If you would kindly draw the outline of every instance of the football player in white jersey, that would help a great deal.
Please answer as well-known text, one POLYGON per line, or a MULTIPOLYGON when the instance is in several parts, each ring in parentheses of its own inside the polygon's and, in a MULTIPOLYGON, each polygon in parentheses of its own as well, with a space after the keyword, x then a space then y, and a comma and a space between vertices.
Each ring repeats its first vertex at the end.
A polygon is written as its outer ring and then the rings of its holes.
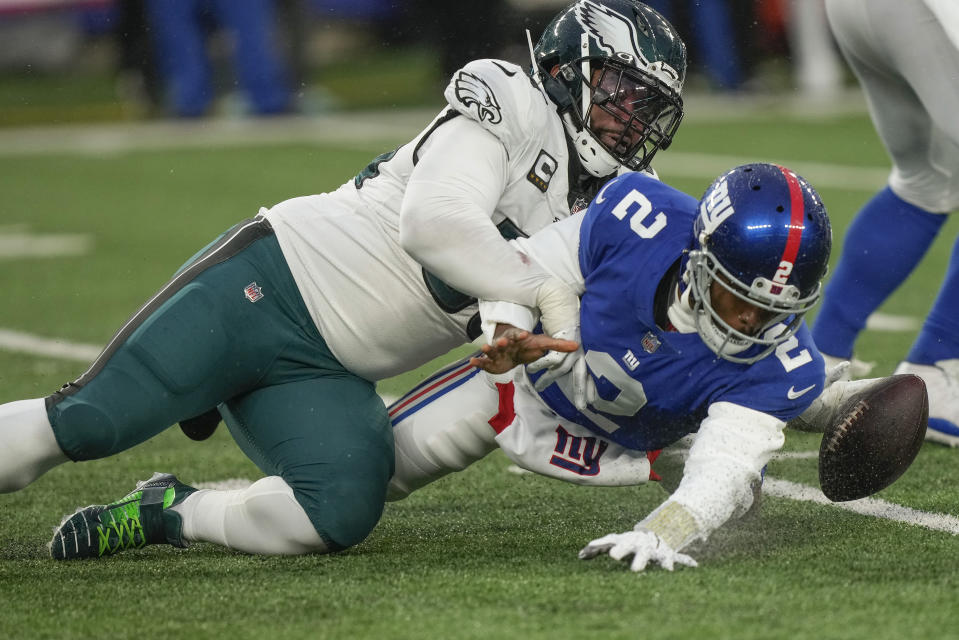
MULTIPOLYGON (((909 275, 941 231, 948 215, 959 207, 959 117, 959 4, 953 0, 826 0, 827 17, 838 44, 865 93, 872 121, 894 164, 886 187, 873 196, 860 210, 847 231, 840 260, 825 289, 823 306, 813 326, 813 337, 830 365, 853 357, 853 346, 867 319, 909 275)), ((929 423, 925 439, 951 446, 959 446, 959 244, 955 246, 938 295, 910 351, 895 371, 922 376, 929 394, 929 423)), ((854 362, 853 370, 865 371, 854 362)))
POLYGON ((267 476, 243 491, 197 491, 167 475, 149 480, 116 505, 84 509, 65 521, 50 549, 56 558, 96 557, 158 541, 184 546, 193 539, 216 542, 251 553, 289 554, 341 550, 364 540, 380 517, 394 464, 392 428, 373 382, 416 367, 479 334, 475 298, 501 299, 540 309, 547 347, 574 349, 579 314, 577 294, 510 245, 506 238, 528 235, 584 207, 599 188, 623 169, 644 170, 658 149, 668 146, 681 120, 686 49, 669 23, 636 0, 578 0, 557 15, 534 49, 532 73, 504 61, 478 59, 454 74, 444 94, 449 104, 417 138, 380 157, 335 192, 284 201, 232 229, 201 252, 125 324, 86 373, 50 396, 0 405, 0 492, 19 490, 59 463, 103 458, 139 444, 177 422, 201 416, 200 432, 223 417, 240 447, 267 476))
POLYGON ((652 178, 634 172, 604 185, 585 215, 567 219, 517 243, 532 258, 581 294, 582 349, 566 356, 573 374, 559 377, 536 364, 512 369, 513 364, 530 360, 520 327, 529 326, 534 310, 505 303, 482 303, 484 327, 509 331, 483 348, 487 355, 454 364, 419 385, 390 407, 396 442, 396 472, 391 483, 391 498, 398 499, 450 472, 460 470, 498 446, 517 465, 540 474, 580 484, 614 486, 644 483, 659 476, 652 465, 663 448, 695 432, 680 484, 665 503, 639 521, 634 531, 598 538, 581 550, 584 559, 606 552, 616 559, 631 558, 632 570, 643 570, 650 561, 671 570, 675 564, 696 565, 683 550, 750 506, 769 457, 783 445, 783 425, 801 414, 824 388, 824 366, 802 318, 817 300, 831 249, 831 226, 818 194, 806 181, 782 166, 755 163, 728 171, 716 180, 700 202, 652 178), (470 364, 498 375, 485 375, 470 364))

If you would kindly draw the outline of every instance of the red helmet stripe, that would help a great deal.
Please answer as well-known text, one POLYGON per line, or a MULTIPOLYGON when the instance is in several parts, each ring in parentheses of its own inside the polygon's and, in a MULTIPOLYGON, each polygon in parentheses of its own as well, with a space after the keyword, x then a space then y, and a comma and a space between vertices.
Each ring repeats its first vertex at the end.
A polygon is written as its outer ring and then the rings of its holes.
POLYGON ((794 265, 798 254, 804 228, 804 203, 802 191, 796 174, 782 166, 776 165, 783 174, 787 182, 790 194, 790 213, 789 232, 781 261, 794 265))

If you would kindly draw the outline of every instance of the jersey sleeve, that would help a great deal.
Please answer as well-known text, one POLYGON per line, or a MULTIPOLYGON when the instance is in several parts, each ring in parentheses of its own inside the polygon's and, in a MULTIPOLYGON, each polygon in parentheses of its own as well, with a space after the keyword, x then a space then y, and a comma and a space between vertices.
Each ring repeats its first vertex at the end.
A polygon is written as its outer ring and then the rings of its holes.
MULTIPOLYGON (((519 238, 511 241, 519 250, 542 267, 546 273, 562 282, 578 295, 582 295, 584 288, 583 276, 579 268, 578 258, 579 230, 584 216, 571 216, 541 230, 528 238, 519 238)), ((502 301, 480 300, 479 307, 483 331, 488 343, 492 343, 492 339, 497 324, 508 324, 526 330, 532 330, 539 318, 539 312, 535 308, 502 301)))
POLYGON ((534 130, 541 124, 546 98, 540 90, 530 91, 531 79, 521 67, 505 61, 489 59, 480 59, 469 63, 453 75, 444 93, 449 105, 459 113, 476 122, 500 140, 508 150, 525 147, 528 141, 534 138, 534 130))
POLYGON ((753 503, 753 488, 758 486, 762 478, 762 470, 772 456, 784 443, 783 422, 772 416, 730 403, 721 402, 711 405, 689 452, 680 485, 670 498, 636 526, 657 532, 675 549, 680 550, 695 540, 703 540, 732 517, 743 515, 753 503))
POLYGON ((537 287, 546 277, 542 269, 527 259, 503 238, 492 222, 493 212, 506 187, 508 176, 508 156, 502 143, 472 121, 455 117, 436 129, 420 148, 418 161, 411 174, 400 211, 400 244, 414 259, 451 286, 473 297, 487 299, 499 299, 530 306, 535 305, 537 287))

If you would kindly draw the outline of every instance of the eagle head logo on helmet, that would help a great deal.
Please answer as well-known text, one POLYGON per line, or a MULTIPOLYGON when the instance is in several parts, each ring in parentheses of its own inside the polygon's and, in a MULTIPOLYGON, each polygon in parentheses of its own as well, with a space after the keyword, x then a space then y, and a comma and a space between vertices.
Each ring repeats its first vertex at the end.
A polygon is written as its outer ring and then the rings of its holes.
POLYGON ((683 105, 680 94, 686 73, 686 49, 676 31, 660 14, 638 0, 578 0, 559 13, 547 27, 533 50, 533 76, 556 107, 583 168, 589 175, 606 178, 622 168, 638 171, 646 169, 657 151, 669 146, 682 119, 683 105))

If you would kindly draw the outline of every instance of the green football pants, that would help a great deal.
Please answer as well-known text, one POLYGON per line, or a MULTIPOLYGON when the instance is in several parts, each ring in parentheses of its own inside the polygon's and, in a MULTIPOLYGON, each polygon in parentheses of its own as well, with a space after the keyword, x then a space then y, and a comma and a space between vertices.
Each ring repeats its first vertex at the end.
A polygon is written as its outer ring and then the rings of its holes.
POLYGON ((238 444, 265 474, 282 476, 330 549, 343 549, 364 540, 381 516, 394 459, 392 433, 386 410, 372 383, 346 370, 331 353, 311 319, 268 222, 259 218, 239 224, 194 258, 123 326, 86 373, 47 398, 47 411, 57 439, 66 455, 76 461, 107 457, 143 442, 178 422, 218 406, 238 444))

